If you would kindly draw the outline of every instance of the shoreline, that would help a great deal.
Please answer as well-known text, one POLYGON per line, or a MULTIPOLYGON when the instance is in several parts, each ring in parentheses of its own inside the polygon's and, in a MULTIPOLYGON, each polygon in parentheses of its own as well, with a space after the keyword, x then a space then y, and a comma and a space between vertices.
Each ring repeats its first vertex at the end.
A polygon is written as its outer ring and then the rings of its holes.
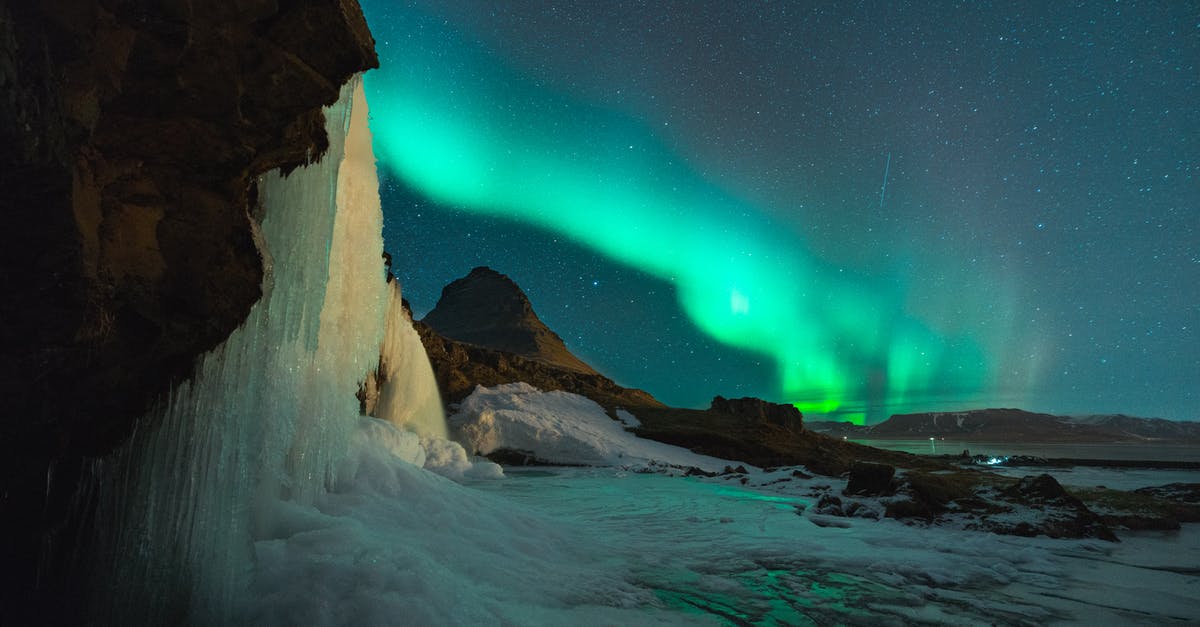
MULTIPOLYGON (((1130 460, 1091 458, 1045 458, 1034 456, 1014 455, 997 464, 970 464, 976 466, 1068 468, 1073 467, 1098 467, 1173 470, 1200 470, 1200 462, 1181 460, 1177 461, 1167 460, 1130 460)), ((969 463, 972 458, 965 458, 960 455, 947 454, 939 455, 918 454, 919 456, 948 463, 969 463)))

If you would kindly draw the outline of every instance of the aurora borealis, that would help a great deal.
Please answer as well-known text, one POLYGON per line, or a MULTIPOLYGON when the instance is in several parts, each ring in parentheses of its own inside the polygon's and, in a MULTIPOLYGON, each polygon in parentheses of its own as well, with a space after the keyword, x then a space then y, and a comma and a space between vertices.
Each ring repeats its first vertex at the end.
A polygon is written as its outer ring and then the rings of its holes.
POLYGON ((386 236, 407 295, 418 313, 431 308, 441 285, 482 263, 507 273, 528 290, 539 313, 580 355, 624 384, 645 388, 671 404, 702 405, 714 394, 756 396, 797 404, 806 412, 874 422, 898 411, 1004 405, 1059 412, 1121 412, 1195 419, 1200 372, 1197 148, 1197 16, 1165 5, 1125 8, 1119 16, 1109 4, 1059 9, 987 7, 976 10, 884 3, 838 8, 787 3, 563 3, 496 7, 454 2, 371 2, 364 3, 383 66, 366 78, 377 154, 392 181, 385 190, 386 236), (952 33, 938 26, 948 20, 962 25, 952 33))

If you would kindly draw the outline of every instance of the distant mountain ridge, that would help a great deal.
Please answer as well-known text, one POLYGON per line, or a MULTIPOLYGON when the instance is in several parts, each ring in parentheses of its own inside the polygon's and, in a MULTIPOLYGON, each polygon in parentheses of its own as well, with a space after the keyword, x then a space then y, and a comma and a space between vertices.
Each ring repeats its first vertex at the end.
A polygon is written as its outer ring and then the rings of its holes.
POLYGON ((1113 415, 1094 415, 1071 418, 1076 422, 1083 425, 1088 425, 1112 431, 1129 433, 1141 437, 1153 439, 1200 439, 1200 423, 1173 421, 1160 418, 1146 418, 1134 417, 1121 414, 1113 415))
POLYGON ((1046 442, 1069 441, 1092 442, 1125 442, 1161 440, 1200 441, 1200 423, 1177 422, 1154 418, 1140 418, 1121 415, 1098 415, 1083 417, 1059 416, 1008 408, 993 408, 951 412, 930 412, 894 415, 884 422, 871 426, 859 426, 825 421, 808 423, 808 428, 834 435, 862 438, 897 439, 921 439, 929 437, 999 441, 1029 441, 1046 442))

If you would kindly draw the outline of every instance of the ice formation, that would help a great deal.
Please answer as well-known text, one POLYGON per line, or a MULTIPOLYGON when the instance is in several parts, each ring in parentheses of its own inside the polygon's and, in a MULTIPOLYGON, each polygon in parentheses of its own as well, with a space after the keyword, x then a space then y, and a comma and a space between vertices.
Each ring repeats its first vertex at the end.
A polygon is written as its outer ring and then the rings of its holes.
POLYGON ((390 293, 386 332, 381 353, 381 361, 378 375, 370 378, 368 384, 378 385, 378 396, 371 414, 413 432, 424 438, 447 439, 445 415, 431 365, 408 312, 403 309, 399 286, 393 283, 390 293))
POLYGON ((97 464, 97 579, 92 586, 99 615, 112 624, 233 623, 251 583, 254 537, 273 527, 278 502, 310 503, 333 483, 359 421, 354 390, 378 358, 388 303, 382 263, 382 218, 365 101, 358 78, 343 87, 340 100, 325 111, 330 145, 324 159, 287 176, 271 172, 257 183, 265 211, 261 226, 265 267, 264 293, 243 324, 222 345, 201 359, 194 378, 173 390, 125 451, 97 464))

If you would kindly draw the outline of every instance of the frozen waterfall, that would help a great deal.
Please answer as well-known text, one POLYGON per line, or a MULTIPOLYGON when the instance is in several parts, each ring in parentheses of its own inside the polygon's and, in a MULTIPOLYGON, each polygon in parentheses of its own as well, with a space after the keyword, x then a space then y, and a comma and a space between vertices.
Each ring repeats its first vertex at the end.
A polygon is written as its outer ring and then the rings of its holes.
MULTIPOLYGON (((358 78, 343 87, 340 100, 325 111, 330 146, 323 160, 285 176, 273 171, 257 182, 264 213, 259 236, 266 269, 262 297, 243 324, 222 345, 201 359, 193 379, 171 391, 123 452, 95 463, 95 579, 91 584, 101 622, 116 624, 219 624, 237 621, 254 575, 254 541, 274 534, 281 502, 309 504, 337 480, 339 466, 361 421, 355 391, 379 358, 389 304, 400 300, 384 281, 381 211, 364 95, 358 78)), ((434 430, 432 413, 419 419, 423 429, 434 430)), ((417 350, 408 339, 401 339, 403 351, 417 350)), ((436 389, 422 393, 436 400, 436 389)))
POLYGON ((422 438, 448 439, 445 414, 432 368, 419 336, 412 324, 411 316, 403 307, 400 289, 394 282, 390 294, 385 337, 381 351, 380 368, 367 379, 368 413, 403 429, 413 431, 422 438))

